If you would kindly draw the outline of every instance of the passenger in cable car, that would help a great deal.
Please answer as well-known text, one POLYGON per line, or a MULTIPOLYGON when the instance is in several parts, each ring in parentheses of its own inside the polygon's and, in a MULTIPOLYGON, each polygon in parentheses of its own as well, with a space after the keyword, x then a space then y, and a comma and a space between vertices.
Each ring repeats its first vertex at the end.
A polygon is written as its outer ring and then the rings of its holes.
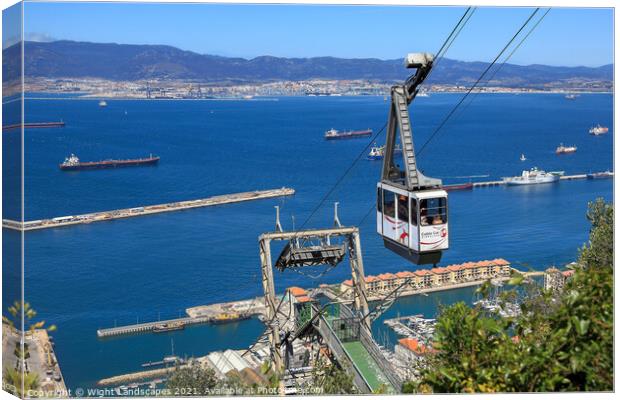
POLYGON ((394 193, 390 192, 386 190, 387 191, 384 191, 383 211, 384 215, 393 218, 395 217, 395 198, 394 193))
POLYGON ((408 211, 407 197, 403 195, 399 195, 398 200, 398 219, 402 222, 407 222, 408 224, 408 215, 409 209, 408 211))

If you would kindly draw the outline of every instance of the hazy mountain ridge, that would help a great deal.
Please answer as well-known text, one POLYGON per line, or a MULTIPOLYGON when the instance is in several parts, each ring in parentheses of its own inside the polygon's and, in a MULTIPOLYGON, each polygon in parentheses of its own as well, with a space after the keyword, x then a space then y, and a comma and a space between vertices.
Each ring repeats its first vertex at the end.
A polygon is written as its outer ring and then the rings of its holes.
MULTIPOLYGON (((402 59, 382 60, 373 58, 349 59, 330 57, 290 58, 262 56, 251 59, 205 55, 164 45, 131 45, 66 41, 44 42, 27 42, 25 44, 25 77, 70 78, 82 78, 89 77, 120 81, 156 79, 194 80, 207 82, 238 81, 259 82, 263 81, 325 79, 351 80, 356 79, 387 81, 401 80, 411 72, 403 68, 402 59)), ((535 64, 526 66, 506 64, 494 78, 494 84, 502 86, 529 86, 563 82, 586 81, 611 82, 613 78, 613 64, 596 67, 560 67, 535 64)), ((488 64, 484 62, 470 62, 442 59, 436 66, 429 83, 456 85, 466 85, 475 81, 488 64)), ((3 50, 3 73, 7 76, 17 75, 19 68, 19 44, 3 50)))

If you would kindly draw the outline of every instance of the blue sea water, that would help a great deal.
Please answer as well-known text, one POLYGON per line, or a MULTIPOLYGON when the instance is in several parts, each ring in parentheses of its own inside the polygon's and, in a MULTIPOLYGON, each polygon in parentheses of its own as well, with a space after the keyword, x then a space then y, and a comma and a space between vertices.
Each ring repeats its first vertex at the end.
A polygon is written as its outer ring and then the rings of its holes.
MULTIPOLYGON (((190 306, 247 298, 262 294, 257 237, 274 228, 274 205, 281 205, 284 229, 301 226, 330 188, 368 144, 368 140, 323 141, 325 129, 379 129, 387 119, 388 103, 381 97, 306 97, 227 101, 157 101, 109 100, 107 108, 99 108, 96 100, 55 99, 26 101, 26 122, 64 120, 66 128, 25 131, 25 213, 28 220, 207 197, 212 195, 286 186, 296 189, 295 197, 215 207, 26 233, 25 240, 25 297, 48 323, 56 324, 56 352, 69 388, 86 387, 107 376, 139 370, 141 363, 160 359, 171 352, 171 338, 177 355, 203 355, 213 350, 246 347, 263 331, 258 319, 230 325, 191 327, 182 332, 97 340, 96 328, 177 316, 190 306), (159 166, 95 171, 61 172, 56 165, 72 152, 84 160, 139 157, 153 153, 162 157, 159 166)), ((568 174, 613 169, 613 132, 599 138, 587 134, 594 122, 612 127, 612 95, 602 94, 583 95, 573 102, 554 94, 480 95, 430 142, 418 161, 426 175, 444 178, 444 184, 521 174, 522 169, 536 166, 548 170, 564 170, 568 174), (553 151, 560 142, 580 148, 574 155, 557 156, 553 151), (523 152, 529 161, 518 161, 523 152)), ((441 264, 504 257, 520 268, 540 269, 573 261, 581 244, 587 239, 588 223, 585 218, 586 204, 599 196, 612 201, 612 180, 589 181, 583 180, 533 187, 496 187, 449 193, 451 248, 441 264)), ((305 226, 331 226, 333 202, 340 201, 340 218, 344 225, 360 225, 366 275, 415 268, 383 248, 374 230, 373 200, 381 163, 362 158, 305 226)), ((461 95, 437 94, 419 99, 412 108, 416 143, 419 149, 461 95)), ((440 303, 472 299, 472 289, 460 289, 430 296, 402 299, 373 326, 376 334, 392 341, 396 338, 384 330, 382 319, 396 315, 423 313, 432 317, 440 303)), ((293 284, 308 287, 347 280, 348 266, 343 264, 318 280, 291 273, 276 274, 278 292, 293 284)), ((4 309, 18 292, 9 288, 3 295, 4 309)), ((4 231, 4 245, 17 242, 17 233, 4 231)), ((15 278, 5 267, 4 280, 15 278)))

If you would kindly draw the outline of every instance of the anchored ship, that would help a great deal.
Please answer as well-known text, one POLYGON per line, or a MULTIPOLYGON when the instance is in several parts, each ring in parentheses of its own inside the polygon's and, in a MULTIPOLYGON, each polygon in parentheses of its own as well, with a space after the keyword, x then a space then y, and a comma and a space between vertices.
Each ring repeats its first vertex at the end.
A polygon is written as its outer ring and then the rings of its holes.
POLYGON ((608 133, 609 128, 608 127, 604 127, 599 124, 598 124, 595 126, 590 128, 589 133, 596 136, 608 133))
POLYGON ((445 185, 441 188, 446 191, 463 190, 468 190, 473 189, 473 184, 472 182, 469 182, 460 184, 445 185))
POLYGON ((587 179, 602 179, 613 178, 614 173, 608 170, 609 171, 600 172, 596 173, 590 173, 586 175, 587 177, 587 179))
POLYGON ((384 154, 385 146, 378 146, 375 144, 376 145, 372 146, 370 151, 367 157, 367 159, 372 160, 380 160, 384 158, 384 154))
POLYGON ((556 148, 556 154, 564 154, 573 153, 577 151, 577 147, 575 146, 565 146, 562 144, 556 148))
POLYGON ((372 133, 371 129, 355 131, 351 131, 341 132, 333 128, 327 131, 326 131, 324 136, 326 140, 342 139, 346 139, 362 137, 370 136, 372 133))
POLYGON ((509 186, 538 184, 551 183, 557 182, 564 173, 563 171, 546 172, 535 167, 529 170, 524 170, 520 176, 512 177, 507 177, 503 178, 504 183, 509 186))
POLYGON ((77 156, 72 154, 65 159, 63 163, 59 164, 59 168, 62 170, 75 170, 94 169, 111 168, 146 165, 154 165, 159 161, 160 157, 151 155, 147 158, 120 160, 109 160, 86 162, 81 162, 77 156))
MULTIPOLYGON (((377 146, 377 145, 378 144, 374 143, 367 157, 368 160, 380 160, 384 158, 385 152, 385 145, 381 146, 377 146)), ((396 144, 393 149, 394 154, 402 153, 402 149, 400 145, 401 144, 396 144)))

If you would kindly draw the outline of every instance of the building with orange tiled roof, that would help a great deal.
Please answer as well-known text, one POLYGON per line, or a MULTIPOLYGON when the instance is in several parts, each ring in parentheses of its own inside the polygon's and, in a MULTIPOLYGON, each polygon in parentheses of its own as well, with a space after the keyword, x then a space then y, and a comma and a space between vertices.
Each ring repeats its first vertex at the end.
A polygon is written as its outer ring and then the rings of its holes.
POLYGON ((416 275, 421 278, 421 287, 430 287, 432 284, 432 277, 433 275, 431 271, 424 269, 416 271, 415 272, 416 275))
POLYGON ((554 267, 552 267, 545 270, 544 277, 544 288, 547 290, 551 290, 555 291, 562 290, 566 283, 572 276, 574 274, 574 270, 569 270, 561 271, 554 267))
POLYGON ((368 291, 379 291, 382 286, 381 281, 380 279, 376 277, 371 275, 372 276, 366 276, 365 279, 366 287, 368 291))
POLYGON ((395 356, 406 363, 417 363, 424 362, 425 357, 433 350, 421 343, 417 340, 412 338, 404 338, 399 340, 397 345, 395 347, 395 356))
POLYGON ((435 284, 439 285, 447 283, 450 281, 450 272, 447 268, 437 267, 430 270, 434 274, 433 281, 435 284))
POLYGON ((411 288, 415 287, 415 274, 409 271, 402 271, 397 273, 393 275, 395 275, 395 285, 396 287, 400 287, 402 285, 409 279, 409 283, 408 287, 412 287, 411 288))
POLYGON ((391 273, 385 273, 378 275, 377 279, 378 278, 381 282, 379 284, 379 285, 382 290, 391 290, 396 288, 397 287, 396 283, 396 279, 397 279, 396 275, 391 273))
POLYGON ((313 299, 308 296, 299 296, 295 298, 298 303, 302 303, 311 302, 312 300, 313 299))
POLYGON ((465 269, 460 265, 458 265, 454 264, 456 265, 450 265, 446 268, 450 273, 450 281, 456 283, 464 281, 465 277, 465 269))
POLYGON ((351 278, 341 283, 340 287, 340 291, 343 293, 352 291, 353 285, 351 278))
POLYGON ((293 287, 295 286, 291 287, 290 287, 287 289, 289 293, 296 297, 301 296, 305 296, 307 295, 307 291, 299 287, 293 287))
MULTIPOLYGON (((473 280, 477 280, 509 276, 511 268, 507 260, 499 259, 494 260, 484 260, 477 262, 466 262, 462 264, 454 264, 443 267, 435 267, 430 270, 424 269, 413 271, 402 271, 395 273, 382 273, 377 276, 370 275, 365 278, 366 288, 370 295, 383 295, 387 292, 402 286, 408 278, 411 284, 404 290, 413 289, 421 289, 433 287, 439 287, 454 284, 469 282, 473 280)), ((343 293, 352 289, 352 282, 350 279, 341 283, 340 289, 343 293)))

